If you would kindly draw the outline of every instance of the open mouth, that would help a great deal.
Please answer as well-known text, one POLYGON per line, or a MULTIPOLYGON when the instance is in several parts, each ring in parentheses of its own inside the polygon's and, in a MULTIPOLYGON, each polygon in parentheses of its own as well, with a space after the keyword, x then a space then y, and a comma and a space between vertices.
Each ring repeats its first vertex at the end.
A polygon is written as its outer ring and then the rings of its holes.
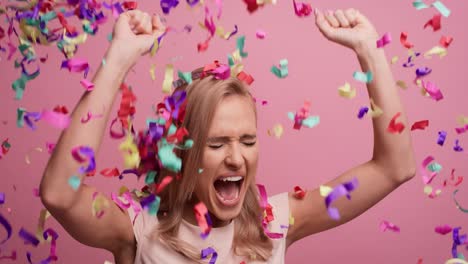
POLYGON ((236 204, 239 200, 239 198, 242 186, 243 186, 244 178, 243 176, 220 176, 213 184, 216 191, 216 195, 221 204, 228 206, 232 206, 236 204))

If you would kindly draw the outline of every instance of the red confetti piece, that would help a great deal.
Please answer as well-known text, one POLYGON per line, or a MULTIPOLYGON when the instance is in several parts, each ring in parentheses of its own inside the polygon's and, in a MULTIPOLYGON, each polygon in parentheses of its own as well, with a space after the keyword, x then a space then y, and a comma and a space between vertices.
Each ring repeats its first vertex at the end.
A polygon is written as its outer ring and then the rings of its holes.
POLYGON ((66 106, 60 105, 58 105, 52 110, 57 113, 68 114, 69 112, 66 106))
POLYGON ((450 178, 445 180, 444 179, 443 185, 444 187, 448 185, 452 185, 456 187, 457 186, 462 183, 462 182, 464 178, 463 176, 459 176, 455 177, 454 172, 455 174, 455 169, 452 169, 450 178))
POLYGON ((248 85, 251 85, 252 84, 254 80, 252 76, 248 74, 243 71, 241 71, 237 76, 238 79, 244 82, 248 85))
POLYGON ((418 121, 413 124, 411 128, 411 131, 419 129, 419 130, 423 130, 429 126, 429 120, 420 120, 422 121, 418 121))
POLYGON ((396 122, 396 120, 401 114, 401 112, 398 112, 391 120, 387 129, 387 131, 394 134, 399 133, 401 133, 404 129, 405 128, 404 124, 400 122, 396 122))
POLYGON ((295 197, 299 199, 303 199, 305 196, 306 192, 298 186, 296 186, 294 187, 295 197))
POLYGON ((401 32, 400 39, 401 44, 406 48, 409 49, 413 47, 415 46, 407 40, 408 36, 409 35, 405 32, 401 32))
POLYGON ((453 41, 453 37, 449 36, 442 36, 439 42, 444 48, 448 48, 452 42, 453 41))
POLYGON ((124 2, 123 3, 123 7, 127 10, 134 10, 138 8, 138 6, 137 2, 133 1, 126 1, 124 2))
POLYGON ((424 30, 427 26, 431 26, 433 29, 433 31, 436 31, 441 29, 441 14, 435 14, 432 19, 430 19, 424 26, 424 30))
POLYGON ((298 3, 294 0, 293 0, 293 4, 295 13, 298 17, 306 17, 310 15, 312 11, 312 8, 310 4, 306 3, 298 3))
POLYGON ((116 168, 106 168, 102 170, 101 169, 100 174, 106 177, 115 177, 120 175, 120 173, 118 169, 116 168))

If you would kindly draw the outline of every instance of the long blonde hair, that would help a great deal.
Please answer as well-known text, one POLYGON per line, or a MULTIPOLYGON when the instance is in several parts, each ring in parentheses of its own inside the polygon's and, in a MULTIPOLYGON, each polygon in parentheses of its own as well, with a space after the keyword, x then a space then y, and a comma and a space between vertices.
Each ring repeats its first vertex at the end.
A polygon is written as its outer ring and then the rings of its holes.
MULTIPOLYGON (((189 85, 184 85, 173 91, 185 90, 187 94, 187 99, 186 113, 183 125, 189 132, 189 136, 194 142, 193 148, 186 150, 177 150, 177 154, 182 160, 182 177, 168 185, 160 194, 159 225, 152 234, 152 239, 158 239, 168 247, 195 262, 201 263, 201 252, 186 242, 178 238, 178 233, 186 204, 192 197, 197 181, 198 173, 209 128, 216 108, 222 99, 228 96, 245 96, 250 98, 256 115, 255 103, 246 85, 236 78, 232 77, 225 80, 218 80, 211 76, 196 80, 189 85)), ((258 190, 253 180, 247 190, 240 214, 234 221, 234 236, 232 249, 236 255, 258 260, 265 261, 270 258, 273 246, 272 242, 263 229, 261 222, 263 212, 259 203, 258 190)), ((160 175, 158 179, 162 179, 164 175, 160 175)))

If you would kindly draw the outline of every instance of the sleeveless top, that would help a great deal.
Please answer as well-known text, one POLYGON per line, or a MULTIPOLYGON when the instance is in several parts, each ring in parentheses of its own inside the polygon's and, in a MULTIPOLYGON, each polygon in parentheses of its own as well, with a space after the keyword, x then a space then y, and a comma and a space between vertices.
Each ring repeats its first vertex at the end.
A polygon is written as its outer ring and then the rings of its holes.
MULTIPOLYGON (((211 247, 216 251, 217 255, 216 263, 230 264, 251 263, 273 263, 277 264, 284 263, 286 247, 286 237, 288 229, 290 212, 289 207, 288 193, 286 192, 268 198, 268 202, 272 207, 272 211, 274 218, 267 226, 268 232, 284 234, 282 238, 272 239, 273 244, 272 255, 267 262, 256 261, 252 261, 245 257, 235 255, 232 248, 234 233, 234 221, 225 226, 211 229, 209 236, 205 239, 200 238, 201 229, 197 226, 191 224, 184 220, 182 222, 179 229, 179 237, 201 251, 206 248, 211 247)), ((133 229, 137 244, 137 250, 134 264, 161 264, 184 263, 190 263, 190 261, 179 253, 170 249, 157 239, 150 239, 150 234, 154 231, 158 224, 158 219, 156 215, 149 215, 147 210, 142 210, 137 215, 131 206, 127 211, 133 224, 133 229)), ((210 255, 204 260, 208 263, 214 263, 209 261, 213 255, 210 255)))

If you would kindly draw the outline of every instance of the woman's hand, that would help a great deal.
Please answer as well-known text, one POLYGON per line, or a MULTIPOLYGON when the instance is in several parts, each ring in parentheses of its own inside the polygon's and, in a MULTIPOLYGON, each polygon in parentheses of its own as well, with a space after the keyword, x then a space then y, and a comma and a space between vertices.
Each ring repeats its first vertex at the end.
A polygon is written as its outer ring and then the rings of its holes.
POLYGON ((316 9, 315 11, 316 23, 317 27, 325 37, 331 41, 335 42, 349 48, 358 53, 363 49, 375 47, 378 39, 378 34, 374 27, 367 18, 355 9, 339 10, 334 11, 336 12, 328 11, 324 13, 316 9))
POLYGON ((119 17, 116 22, 113 29, 113 39, 109 50, 110 54, 108 55, 115 57, 116 61, 126 66, 130 67, 137 61, 140 56, 149 52, 156 39, 165 32, 165 27, 160 20, 159 16, 155 15, 151 16, 148 14, 139 10, 133 10, 122 13, 119 17))

